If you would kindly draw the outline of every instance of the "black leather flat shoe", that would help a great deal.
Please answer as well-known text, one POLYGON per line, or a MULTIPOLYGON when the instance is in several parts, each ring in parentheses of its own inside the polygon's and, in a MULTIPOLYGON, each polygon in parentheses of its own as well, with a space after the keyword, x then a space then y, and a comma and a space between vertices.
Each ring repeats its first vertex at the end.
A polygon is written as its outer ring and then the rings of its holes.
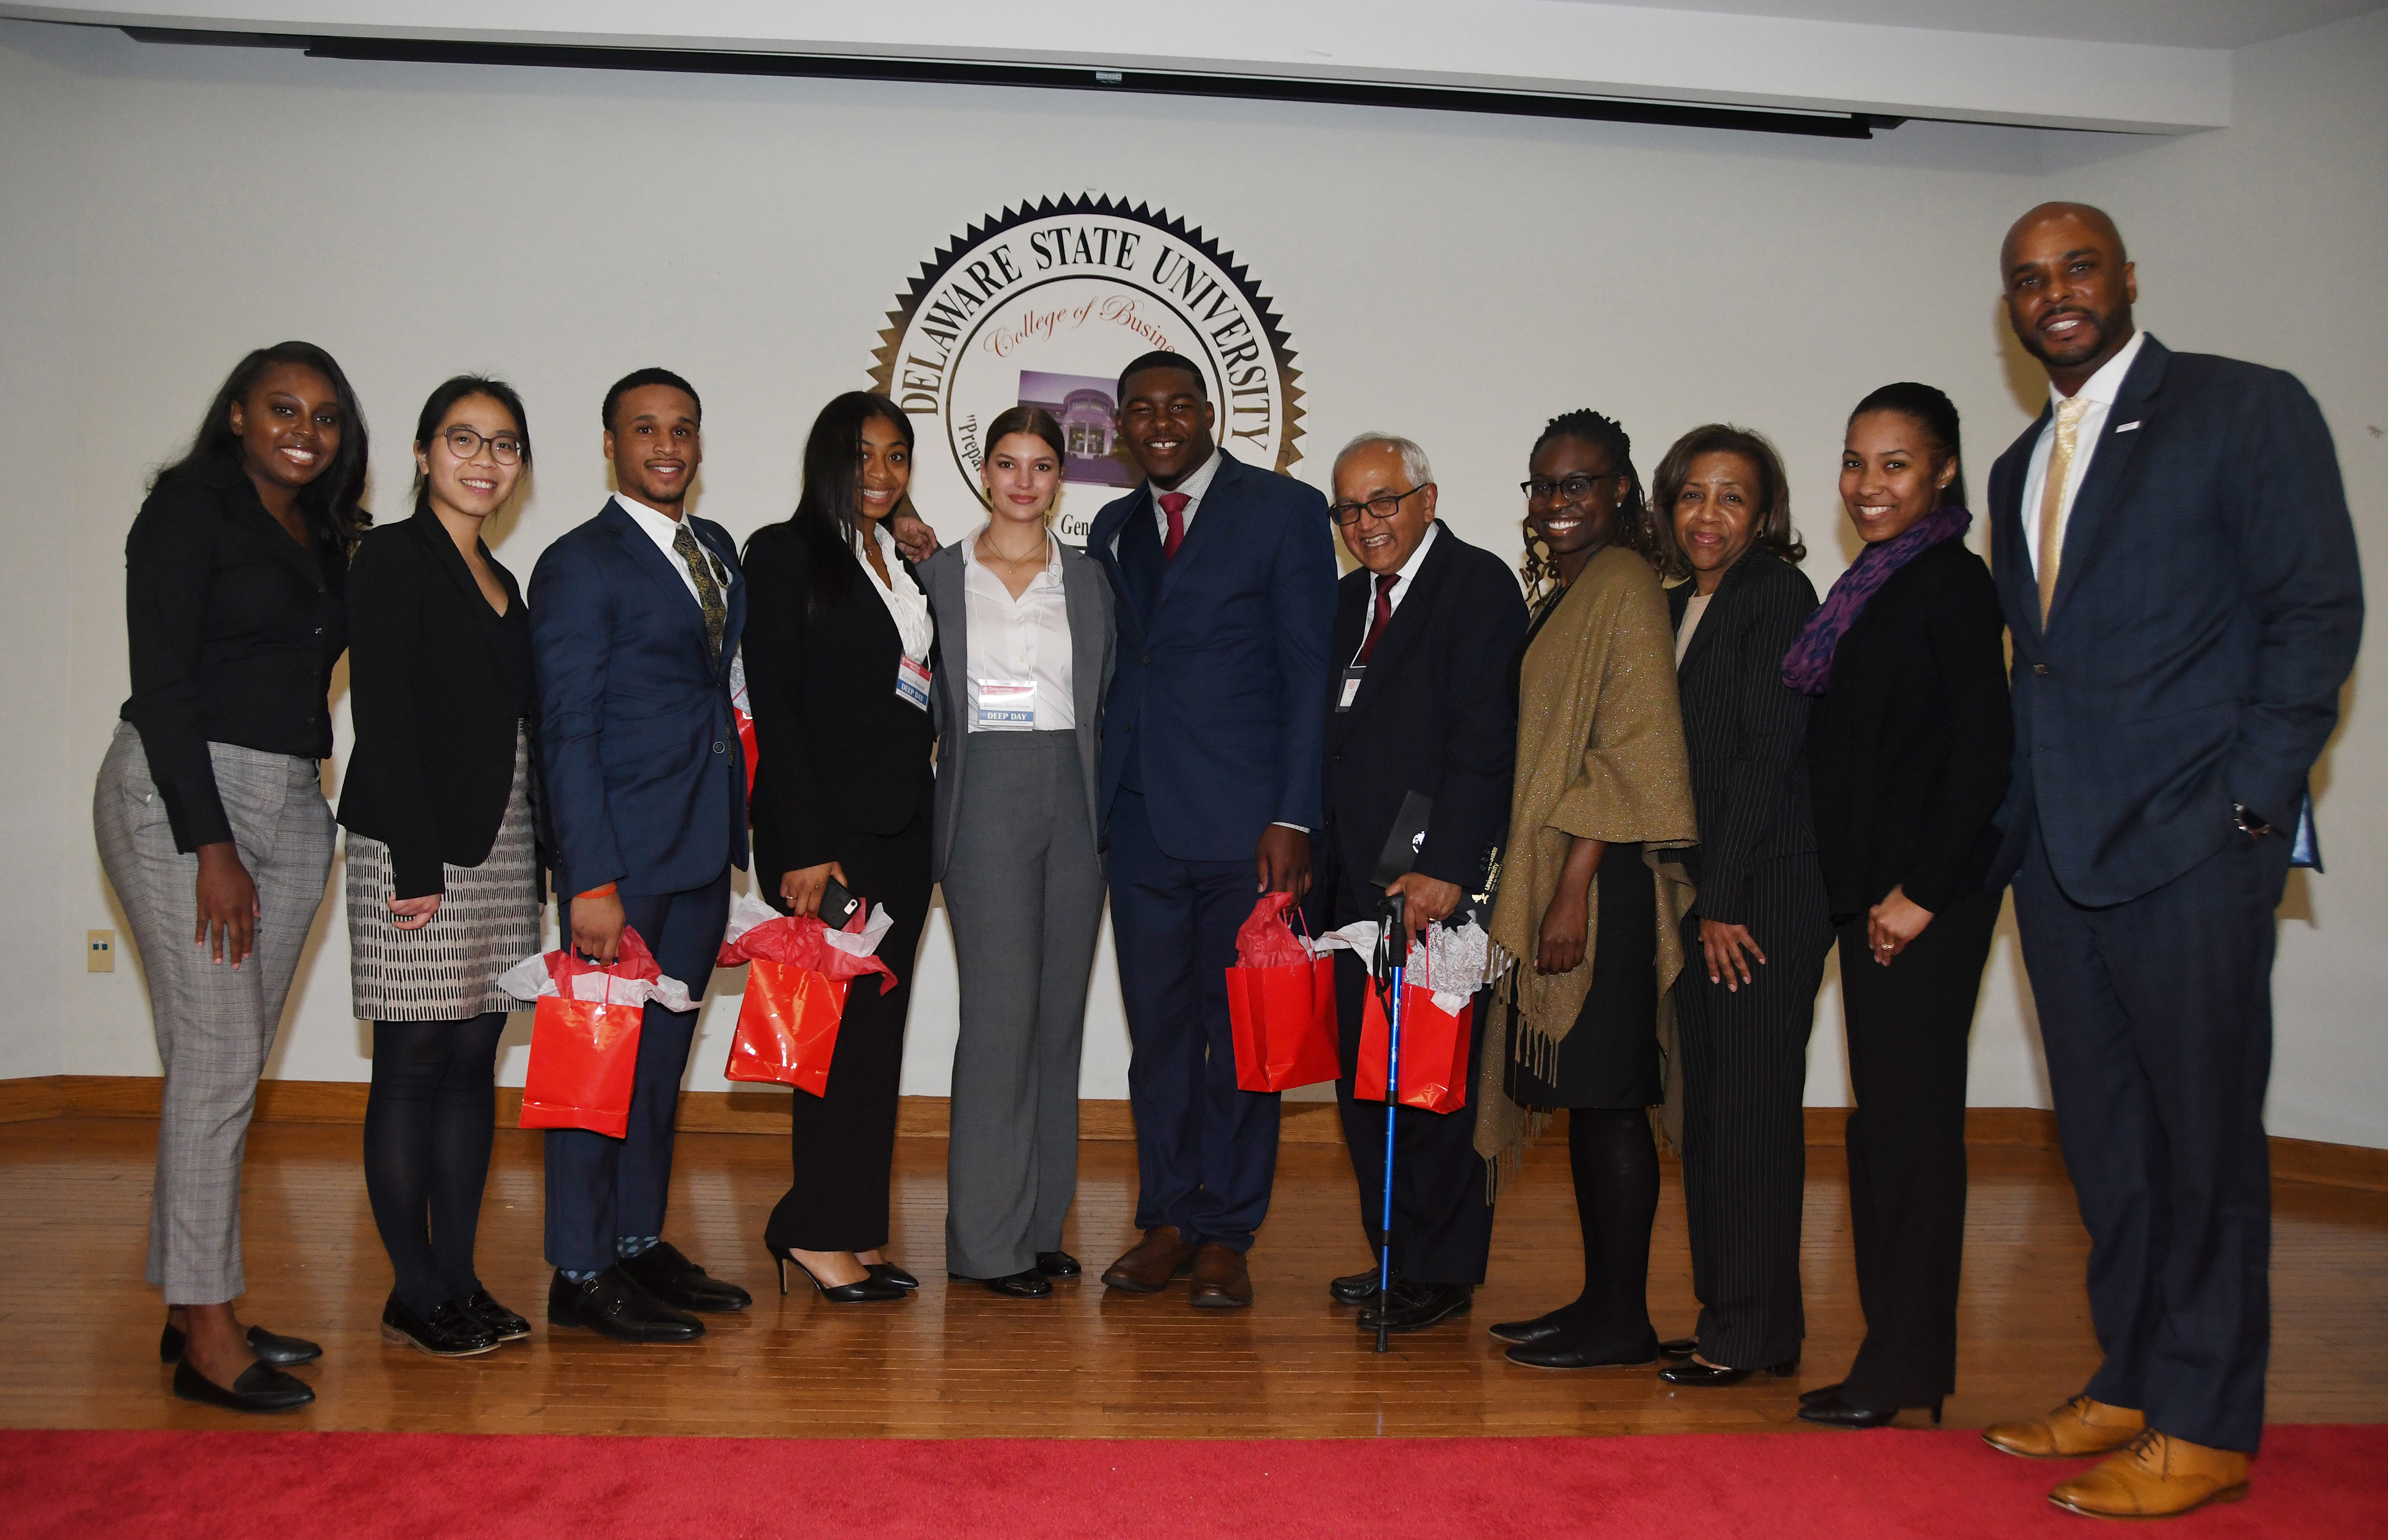
POLYGON ((1801 1392, 1798 1397, 1799 1404, 1803 1406, 1812 1405, 1826 1400, 1838 1398, 1842 1386, 1841 1382, 1801 1392))
POLYGON ((1695 1336, 1685 1338, 1662 1340, 1657 1347, 1659 1356, 1671 1361, 1677 1361, 1691 1358, 1697 1350, 1697 1340, 1695 1336))
MULTIPOLYGON (((248 1327, 245 1340, 260 1361, 278 1367, 286 1367, 314 1361, 322 1357, 322 1346, 308 1340, 273 1333, 259 1326, 248 1327)), ((159 1345, 160 1361, 166 1363, 177 1363, 185 1352, 186 1340, 184 1332, 169 1322, 162 1330, 159 1345)))
MULTIPOLYGON (((1378 1292, 1380 1273, 1378 1269, 1373 1268, 1365 1271, 1331 1279, 1328 1286, 1330 1294, 1337 1302, 1349 1305, 1367 1305, 1374 1301, 1378 1292)), ((1396 1276, 1393 1287, 1399 1288, 1401 1280, 1396 1276)))
POLYGON ((494 1351, 500 1340, 486 1321, 467 1308, 463 1301, 444 1301, 426 1315, 419 1315, 403 1304, 394 1292, 387 1301, 381 1321, 381 1332, 384 1342, 411 1346, 431 1357, 458 1358, 494 1351))
POLYGON ((921 1285, 917 1277, 902 1268, 894 1264, 883 1262, 864 1265, 871 1277, 907 1291, 918 1290, 921 1285))
POLYGON ((172 1386, 174 1395, 189 1401, 246 1412, 262 1413, 294 1410, 315 1400, 314 1392, 303 1382, 260 1360, 248 1366, 228 1390, 210 1382, 187 1361, 177 1361, 172 1386))
POLYGON ((1472 1286, 1465 1283, 1426 1283, 1404 1281, 1396 1284, 1381 1312, 1373 1303, 1362 1309, 1356 1319, 1360 1330, 1373 1332, 1381 1325, 1390 1332, 1398 1333, 1423 1331, 1451 1318, 1467 1313, 1472 1305, 1472 1286))
MULTIPOLYGON (((1721 1387, 1738 1384, 1759 1370, 1724 1368, 1683 1360, 1659 1370, 1658 1378, 1671 1384, 1693 1387, 1721 1387)), ((1765 1367, 1761 1372, 1775 1378, 1786 1378, 1797 1372, 1799 1359, 1796 1357, 1765 1367)))
POLYGON ((992 1293, 1009 1297, 1023 1298, 1048 1298, 1053 1292, 1052 1281, 1038 1269, 1029 1269, 1013 1274, 976 1281, 992 1293))
POLYGON ((1638 1342, 1620 1344, 1588 1342, 1565 1333, 1509 1348, 1505 1356, 1508 1361, 1528 1367, 1555 1370, 1573 1370, 1646 1367, 1658 1358, 1654 1338, 1646 1337, 1638 1342))
POLYGON ((812 1283, 823 1303, 852 1304, 899 1301, 908 1298, 911 1291, 872 1274, 858 1281, 839 1285, 825 1285, 789 1251, 783 1251, 767 1243, 767 1249, 778 1263, 781 1292, 784 1295, 788 1291, 787 1269, 793 1267, 812 1283))
MULTIPOLYGON (((1861 1430, 1890 1426, 1894 1423, 1901 1408, 1874 1409, 1852 1405, 1835 1395, 1804 1404, 1797 1414, 1799 1420, 1821 1425, 1861 1430)), ((1942 1402, 1937 1398, 1928 1408, 1933 1425, 1937 1426, 1941 1420, 1942 1402)))
POLYGON ((559 1269, 552 1279, 546 1314, 550 1327, 587 1329, 616 1340, 641 1343, 687 1343, 698 1340, 705 1334, 705 1325, 693 1317, 652 1297, 617 1264, 585 1281, 573 1281, 559 1269))
POLYGON ((525 1339, 531 1335, 531 1325, 526 1319, 507 1308, 494 1299, 486 1289, 477 1289, 464 1302, 466 1309, 480 1319, 501 1343, 525 1339))
POLYGON ((1074 1256, 1063 1251, 1039 1252, 1035 1257, 1035 1269, 1051 1279, 1077 1278, 1082 1272, 1082 1266, 1074 1256))
POLYGON ((705 1269, 691 1261, 668 1242, 662 1242, 637 1256, 618 1260, 616 1267, 655 1300, 680 1310, 723 1313, 743 1310, 752 1306, 752 1295, 740 1286, 707 1276, 705 1269))
POLYGON ((1533 1319, 1495 1323, 1490 1330, 1490 1334, 1498 1340, 1516 1344, 1526 1344, 1544 1342, 1564 1332, 1575 1322, 1579 1304, 1570 1303, 1533 1319))

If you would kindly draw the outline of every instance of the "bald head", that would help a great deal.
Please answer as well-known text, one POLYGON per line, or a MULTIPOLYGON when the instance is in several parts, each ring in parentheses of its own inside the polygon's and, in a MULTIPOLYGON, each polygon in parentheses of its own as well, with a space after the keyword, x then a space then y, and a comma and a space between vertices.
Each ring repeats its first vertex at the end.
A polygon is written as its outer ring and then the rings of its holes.
POLYGON ((2025 213, 2010 229, 2001 246, 2001 275, 2011 325, 2023 347, 2042 363, 2057 390, 2069 397, 2128 342, 2133 333, 2131 309, 2136 300, 2136 276, 2115 222, 2102 210, 2080 203, 2045 203, 2025 213))

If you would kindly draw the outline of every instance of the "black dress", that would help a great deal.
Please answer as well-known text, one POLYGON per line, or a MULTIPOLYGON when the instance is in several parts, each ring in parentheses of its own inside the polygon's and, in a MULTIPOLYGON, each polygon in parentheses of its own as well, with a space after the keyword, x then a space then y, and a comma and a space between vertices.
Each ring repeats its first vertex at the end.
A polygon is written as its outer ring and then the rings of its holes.
POLYGON ((895 972, 898 985, 883 995, 872 978, 849 991, 824 1095, 792 1092, 792 1187, 772 1210, 765 1239, 781 1249, 862 1252, 884 1246, 889 1236, 889 1193, 906 1016, 930 899, 933 724, 928 713, 896 696, 900 637, 860 560, 841 549, 832 553, 848 571, 834 600, 814 606, 810 553, 803 530, 790 521, 757 531, 743 557, 749 587, 743 658, 757 740, 757 766, 751 807, 758 888, 774 905, 784 873, 834 861, 842 865, 849 890, 874 906, 884 904, 894 923, 877 953, 895 972))

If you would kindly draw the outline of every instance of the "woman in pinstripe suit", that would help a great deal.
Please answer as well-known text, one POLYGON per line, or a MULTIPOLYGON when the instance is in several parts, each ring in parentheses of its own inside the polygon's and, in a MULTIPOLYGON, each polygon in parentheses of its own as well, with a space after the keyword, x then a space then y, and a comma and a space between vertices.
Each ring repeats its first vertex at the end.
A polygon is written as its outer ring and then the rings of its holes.
POLYGON ((1677 1362, 1659 1372, 1680 1385, 1732 1385, 1759 1368, 1777 1377, 1796 1372, 1804 1330, 1797 1259, 1805 1175, 1802 1096, 1815 997, 1833 935, 1813 833, 1805 751, 1809 700, 1782 683, 1783 658, 1819 601, 1797 563, 1805 556, 1791 525, 1781 458, 1761 435, 1713 423, 1690 432, 1669 451, 1655 475, 1658 524, 1674 574, 1690 577, 1670 595, 1677 629, 1679 690, 1702 842, 1686 864, 1698 896, 1685 922, 1686 966, 1674 986, 1683 1088, 1683 1163, 1696 1292, 1703 1305, 1696 1339, 1661 1344, 1677 1362))

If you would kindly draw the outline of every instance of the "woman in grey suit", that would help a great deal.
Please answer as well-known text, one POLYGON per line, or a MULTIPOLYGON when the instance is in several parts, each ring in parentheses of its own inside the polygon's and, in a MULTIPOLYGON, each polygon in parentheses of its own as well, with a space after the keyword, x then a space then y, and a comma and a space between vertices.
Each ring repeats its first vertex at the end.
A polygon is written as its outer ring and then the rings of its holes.
POLYGON ((1112 597, 1102 573, 1080 551, 1062 546, 1047 526, 1061 488, 1065 452, 1061 428, 1043 409, 1018 406, 989 423, 981 472, 992 516, 972 537, 939 551, 918 569, 936 620, 941 657, 934 689, 939 745, 933 822, 933 875, 942 885, 958 955, 961 1008, 952 1081, 946 1237, 948 1271, 1015 1298, 1049 1295, 1052 1278, 1077 1276, 1080 1264, 1061 1249, 1062 1227, 1075 1191, 1078 1079, 1085 1002, 1105 893, 1097 803, 1099 709, 1113 664, 1112 597))

